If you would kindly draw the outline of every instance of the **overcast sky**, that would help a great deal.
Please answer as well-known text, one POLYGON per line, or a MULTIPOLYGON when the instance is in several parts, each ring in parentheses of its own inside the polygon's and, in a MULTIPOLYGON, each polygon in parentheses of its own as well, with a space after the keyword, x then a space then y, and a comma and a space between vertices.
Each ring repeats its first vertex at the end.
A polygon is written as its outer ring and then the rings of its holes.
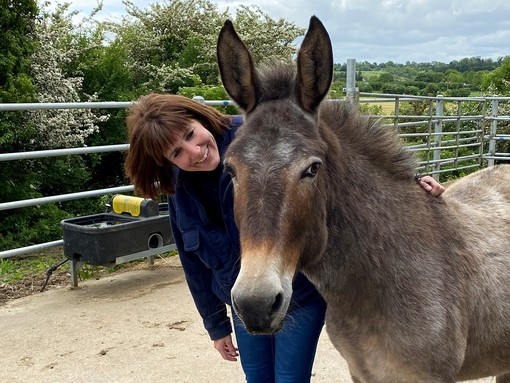
MULTIPOLYGON (((231 14, 235 14, 235 8, 240 4, 248 5, 257 4, 261 10, 274 18, 283 18, 305 28, 308 26, 310 16, 315 15, 321 19, 329 33, 333 44, 335 63, 344 63, 348 59, 381 63, 391 61, 399 63, 436 61, 446 63, 468 57, 476 57, 496 59, 510 55, 510 1, 506 0, 238 0, 234 1, 222 0, 209 0, 223 10, 228 7, 231 14)), ((112 19, 120 18, 125 8, 121 0, 104 0, 104 6, 99 16, 112 19)), ((71 9, 89 12, 95 0, 68 0, 72 4, 71 9)), ((142 9, 157 1, 151 0, 132 0, 135 5, 142 9)))

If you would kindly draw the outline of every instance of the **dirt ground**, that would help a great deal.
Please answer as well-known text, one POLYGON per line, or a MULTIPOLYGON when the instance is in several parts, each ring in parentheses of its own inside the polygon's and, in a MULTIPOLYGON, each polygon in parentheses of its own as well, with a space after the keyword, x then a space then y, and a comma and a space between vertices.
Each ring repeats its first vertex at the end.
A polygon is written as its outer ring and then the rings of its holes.
MULTIPOLYGON (((158 260, 152 269, 144 265, 102 277, 98 280, 80 282, 78 288, 70 289, 69 284, 17 299, 10 299, 0 306, 0 349, 2 353, 0 360, 0 382, 4 383, 126 383, 137 382, 160 383, 204 383, 224 381, 235 382, 244 381, 240 363, 223 361, 213 348, 197 313, 186 285, 180 265, 176 256, 168 259, 158 260)), ((345 363, 331 345, 324 330, 320 340, 312 379, 314 383, 351 383, 345 363)), ((476 382, 491 382, 487 379, 476 382)))

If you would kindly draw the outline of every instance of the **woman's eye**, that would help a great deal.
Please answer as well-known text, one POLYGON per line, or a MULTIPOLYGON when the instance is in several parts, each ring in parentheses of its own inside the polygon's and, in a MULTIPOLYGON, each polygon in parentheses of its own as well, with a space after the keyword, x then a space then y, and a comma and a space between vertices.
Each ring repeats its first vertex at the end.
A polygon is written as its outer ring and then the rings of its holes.
POLYGON ((180 149, 176 149, 174 152, 173 157, 176 158, 181 154, 181 149, 179 148, 180 149))
POLYGON ((192 130, 189 132, 188 133, 185 138, 186 138, 187 142, 188 141, 192 138, 194 134, 194 130, 192 130))
POLYGON ((308 177, 312 178, 316 176, 320 168, 321 164, 320 162, 315 162, 302 174, 302 178, 308 177))

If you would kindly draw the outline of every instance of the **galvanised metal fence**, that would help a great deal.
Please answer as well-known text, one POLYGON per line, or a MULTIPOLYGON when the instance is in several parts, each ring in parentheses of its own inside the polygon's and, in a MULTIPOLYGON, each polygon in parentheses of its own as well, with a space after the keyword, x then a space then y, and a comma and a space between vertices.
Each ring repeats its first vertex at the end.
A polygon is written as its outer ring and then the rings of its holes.
MULTIPOLYGON (((382 119, 385 125, 397 128, 403 143, 416 153, 420 160, 417 172, 432 175, 437 179, 450 176, 454 178, 481 167, 490 166, 503 161, 510 161, 509 147, 510 137, 510 97, 471 97, 465 98, 443 97, 425 97, 406 95, 361 93, 348 91, 346 100, 359 102, 361 108, 367 105, 376 105, 383 110, 383 114, 372 117, 382 119)), ((47 196, 32 199, 13 201, 0 201, 0 211, 22 208, 39 205, 120 193, 129 193, 133 191, 133 185, 123 185, 113 188, 73 192, 68 194, 47 196)), ((112 145, 14 153, 0 153, 0 162, 117 151, 124 151, 128 149, 128 144, 112 145)), ((39 109, 102 109, 129 108, 131 102, 93 102, 91 103, 60 103, 0 104, 0 114, 15 111, 27 111, 39 109)), ((0 259, 39 252, 46 249, 64 245, 62 238, 54 241, 0 252, 0 259)), ((206 101, 201 97, 196 97, 196 101, 215 106, 230 105, 230 100, 206 101)))
MULTIPOLYGON (((396 128, 404 144, 419 157, 418 173, 430 174, 438 180, 446 180, 456 178, 479 168, 510 160, 510 97, 448 97, 438 96, 434 97, 388 94, 359 93, 357 101, 361 105, 390 105, 391 112, 373 117, 381 118, 386 126, 396 128)), ((389 109, 382 107, 383 111, 389 109)))

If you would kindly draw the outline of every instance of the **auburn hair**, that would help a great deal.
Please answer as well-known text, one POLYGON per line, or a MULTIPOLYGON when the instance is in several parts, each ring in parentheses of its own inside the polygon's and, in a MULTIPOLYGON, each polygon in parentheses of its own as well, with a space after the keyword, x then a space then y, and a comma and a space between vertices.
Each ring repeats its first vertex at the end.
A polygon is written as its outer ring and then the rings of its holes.
POLYGON ((176 183, 174 166, 166 156, 172 144, 186 132, 192 119, 200 123, 216 137, 223 134, 230 126, 230 117, 209 106, 179 95, 153 93, 141 97, 133 103, 128 112, 127 123, 129 147, 125 160, 124 166, 126 174, 134 186, 136 192, 146 198, 157 199, 161 193, 174 194, 176 183))

